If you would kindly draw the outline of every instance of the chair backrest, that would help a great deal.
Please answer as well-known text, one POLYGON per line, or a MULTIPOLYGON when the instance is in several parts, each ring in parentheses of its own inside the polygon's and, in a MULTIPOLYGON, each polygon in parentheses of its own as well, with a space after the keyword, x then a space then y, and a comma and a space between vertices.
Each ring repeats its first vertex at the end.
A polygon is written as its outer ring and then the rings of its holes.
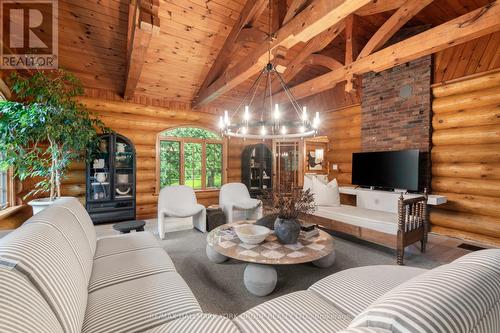
POLYGON ((350 327, 375 327, 398 332, 481 333, 494 333, 500 331, 500 279, 498 273, 498 264, 500 260, 500 249, 480 251, 463 257, 449 264, 441 266, 418 276, 393 289, 378 299, 352 321, 350 327))
POLYGON ((178 185, 174 186, 169 186, 165 187, 160 191, 158 201, 158 210, 165 208, 171 209, 176 207, 197 204, 197 199, 194 191, 191 187, 183 185, 178 185))
POLYGON ((228 203, 233 203, 242 200, 250 198, 250 195, 247 187, 242 183, 227 183, 222 186, 220 190, 219 197, 219 204, 222 208, 228 203))

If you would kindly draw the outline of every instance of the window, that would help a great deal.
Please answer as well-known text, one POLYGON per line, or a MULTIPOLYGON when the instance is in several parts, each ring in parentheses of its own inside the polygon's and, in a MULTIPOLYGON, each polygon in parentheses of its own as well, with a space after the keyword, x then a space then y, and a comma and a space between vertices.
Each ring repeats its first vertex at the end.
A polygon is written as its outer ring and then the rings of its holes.
POLYGON ((191 187, 196 190, 214 189, 222 187, 223 177, 223 141, 217 134, 207 130, 198 128, 178 128, 166 131, 160 134, 159 143, 159 172, 160 188, 167 186, 183 184, 191 187))

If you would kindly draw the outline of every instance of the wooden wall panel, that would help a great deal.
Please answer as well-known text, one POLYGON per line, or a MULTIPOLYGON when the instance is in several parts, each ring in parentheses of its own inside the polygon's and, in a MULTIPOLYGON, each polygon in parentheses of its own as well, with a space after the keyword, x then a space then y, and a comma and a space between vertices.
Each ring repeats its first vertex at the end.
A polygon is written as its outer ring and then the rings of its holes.
POLYGON ((477 75, 434 86, 433 91, 434 98, 433 107, 434 115, 433 119, 432 180, 433 193, 447 195, 448 203, 431 211, 432 231, 443 234, 496 245, 500 245, 500 166, 500 69, 481 75, 477 75))
POLYGON ((499 50, 500 40, 500 32, 496 32, 477 39, 446 49, 435 54, 434 63, 434 82, 438 83, 492 70, 500 67, 500 54, 499 50))
POLYGON ((321 133, 329 138, 329 148, 326 157, 329 167, 329 179, 336 178, 340 185, 351 185, 352 172, 352 153, 357 152, 361 150, 361 106, 356 104, 322 114, 322 120, 321 133), (337 172, 331 168, 335 163, 338 167, 337 172))

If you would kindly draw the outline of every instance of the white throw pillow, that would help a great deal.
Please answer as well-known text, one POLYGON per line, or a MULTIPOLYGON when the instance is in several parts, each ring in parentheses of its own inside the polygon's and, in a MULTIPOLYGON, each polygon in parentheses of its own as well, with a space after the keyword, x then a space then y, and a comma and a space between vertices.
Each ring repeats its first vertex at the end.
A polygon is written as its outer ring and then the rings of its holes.
POLYGON ((304 177, 303 187, 303 191, 310 189, 312 193, 313 189, 312 191, 313 184, 312 186, 312 180, 314 177, 313 175, 309 174, 305 174, 304 177))
POLYGON ((314 199, 316 206, 327 206, 340 207, 340 197, 338 185, 336 179, 332 180, 329 184, 325 184, 320 180, 314 177, 312 182, 313 186, 314 199))

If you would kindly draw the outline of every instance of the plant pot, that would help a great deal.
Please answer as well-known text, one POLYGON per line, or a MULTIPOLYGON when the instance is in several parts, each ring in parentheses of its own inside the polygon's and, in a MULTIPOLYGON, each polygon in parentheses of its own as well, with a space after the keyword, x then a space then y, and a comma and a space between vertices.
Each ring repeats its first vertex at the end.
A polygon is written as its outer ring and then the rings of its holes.
POLYGON ((38 199, 34 199, 27 203, 31 206, 32 206, 33 211, 33 215, 34 215, 40 212, 51 205, 55 202, 55 200, 51 201, 50 198, 42 198, 38 199))
POLYGON ((274 228, 275 234, 279 242, 283 244, 293 244, 297 243, 300 232, 301 227, 299 222, 295 219, 288 220, 282 219, 278 217, 275 221, 274 228))

